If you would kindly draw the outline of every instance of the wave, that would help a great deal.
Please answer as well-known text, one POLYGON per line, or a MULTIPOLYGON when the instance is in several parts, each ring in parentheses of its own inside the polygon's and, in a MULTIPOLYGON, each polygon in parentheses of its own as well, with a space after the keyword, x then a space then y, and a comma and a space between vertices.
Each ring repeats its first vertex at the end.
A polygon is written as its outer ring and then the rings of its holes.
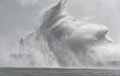
POLYGON ((66 0, 61 0, 60 2, 48 9, 44 11, 39 20, 39 28, 38 28, 33 32, 27 35, 23 38, 22 37, 19 43, 19 52, 15 54, 11 54, 10 57, 10 61, 13 62, 11 66, 19 66, 42 67, 98 67, 119 66, 120 61, 119 60, 119 56, 114 57, 112 56, 116 56, 112 54, 118 47, 113 44, 112 39, 109 37, 108 32, 109 34, 109 29, 104 25, 100 24, 90 23, 83 21, 80 20, 71 15, 65 10, 65 6, 66 0))

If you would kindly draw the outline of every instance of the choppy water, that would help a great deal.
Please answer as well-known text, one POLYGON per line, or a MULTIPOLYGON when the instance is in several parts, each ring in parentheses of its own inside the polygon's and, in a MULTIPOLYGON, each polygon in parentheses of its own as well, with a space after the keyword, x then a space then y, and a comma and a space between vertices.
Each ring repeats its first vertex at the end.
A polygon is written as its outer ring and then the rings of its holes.
POLYGON ((58 68, 40 68, 42 69, 38 68, 0 68, 0 76, 120 76, 120 70, 114 69, 115 70, 110 69, 112 70, 108 69, 110 70, 106 69, 71 69, 67 68, 69 69, 61 68, 62 69, 58 68))

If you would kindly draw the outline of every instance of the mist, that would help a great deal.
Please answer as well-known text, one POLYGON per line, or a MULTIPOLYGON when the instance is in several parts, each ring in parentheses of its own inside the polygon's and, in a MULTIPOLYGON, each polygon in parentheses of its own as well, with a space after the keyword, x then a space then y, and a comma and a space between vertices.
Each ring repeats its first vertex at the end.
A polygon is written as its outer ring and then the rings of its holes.
MULTIPOLYGON (((45 0, 47 1, 41 0, 36 0, 36 2, 34 2, 31 0, 31 2, 25 2, 25 3, 18 0, 0 0, 0 37, 0 47, 1 59, 2 59, 10 52, 14 52, 17 50, 12 50, 19 45, 18 44, 20 39, 20 38, 24 37, 27 33, 35 29, 39 23, 39 17, 40 13, 48 7, 58 2, 60 0, 53 1, 55 0, 45 0)), ((110 35, 114 42, 119 44, 120 41, 119 36, 120 38, 119 34, 120 30, 119 32, 120 26, 119 27, 120 21, 119 20, 120 16, 119 14, 120 12, 120 4, 119 6, 120 1, 118 0, 68 0, 66 6, 71 15, 75 16, 76 17, 82 21, 97 23, 102 24, 106 26, 110 29, 110 35)), ((2 60, 3 62, 7 62, 7 58, 5 61, 3 60, 2 60)))

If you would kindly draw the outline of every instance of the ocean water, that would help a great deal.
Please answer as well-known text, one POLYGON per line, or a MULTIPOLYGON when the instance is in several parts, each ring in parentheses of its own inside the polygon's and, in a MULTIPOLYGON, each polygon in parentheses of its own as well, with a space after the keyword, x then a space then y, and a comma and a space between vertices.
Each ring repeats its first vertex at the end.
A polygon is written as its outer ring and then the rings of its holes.
POLYGON ((70 68, 68 67, 77 68, 83 68, 88 67, 86 68, 93 67, 91 68, 98 67, 102 67, 106 68, 111 67, 111 68, 116 67, 120 67, 120 56, 119 45, 115 45, 112 39, 109 35, 109 28, 102 24, 97 24, 81 20, 78 19, 73 16, 70 15, 66 10, 66 1, 68 0, 60 0, 57 4, 53 5, 49 8, 43 11, 40 16, 38 25, 36 25, 36 29, 35 29, 20 39, 18 47, 15 47, 14 52, 9 51, 9 52, 4 54, 7 55, 2 57, 4 58, 1 58, 1 67, 35 67, 40 68, 44 67, 57 68, 70 68))
POLYGON ((60 68, 62 69, 58 68, 0 68, 0 76, 120 76, 120 70, 118 69, 113 69, 115 70, 111 69, 71 69, 67 68, 69 69, 65 68, 60 68))
POLYGON ((115 45, 112 41, 111 37, 109 35, 109 28, 102 24, 97 24, 79 20, 73 16, 72 16, 66 11, 65 6, 67 0, 60 0, 58 3, 45 10, 44 10, 39 19, 39 24, 38 24, 36 29, 20 39, 18 47, 14 49, 16 51, 6 55, 8 56, 2 59, 5 61, 3 63, 1 58, 1 61, 0 76, 120 76, 120 70, 115 68, 120 68, 120 58, 119 45, 115 45))

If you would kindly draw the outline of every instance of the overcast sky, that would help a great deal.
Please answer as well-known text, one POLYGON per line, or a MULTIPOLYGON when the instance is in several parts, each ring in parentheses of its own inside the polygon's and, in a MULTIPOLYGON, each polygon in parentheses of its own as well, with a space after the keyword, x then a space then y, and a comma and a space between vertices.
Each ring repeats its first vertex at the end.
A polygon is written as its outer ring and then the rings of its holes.
MULTIPOLYGON (((12 47, 18 40, 19 38, 29 31, 31 31, 33 27, 37 24, 37 20, 39 17, 40 12, 54 3, 58 2, 60 0, 0 0, 0 48, 4 48, 6 46, 12 47)), ((68 0, 67 5, 66 3, 67 8, 71 15, 72 15, 80 19, 84 19, 87 20, 87 18, 89 22, 91 22, 103 24, 110 28, 110 33, 111 37, 117 41, 120 41, 120 37, 119 33, 120 27, 120 4, 120 0, 68 0)))

